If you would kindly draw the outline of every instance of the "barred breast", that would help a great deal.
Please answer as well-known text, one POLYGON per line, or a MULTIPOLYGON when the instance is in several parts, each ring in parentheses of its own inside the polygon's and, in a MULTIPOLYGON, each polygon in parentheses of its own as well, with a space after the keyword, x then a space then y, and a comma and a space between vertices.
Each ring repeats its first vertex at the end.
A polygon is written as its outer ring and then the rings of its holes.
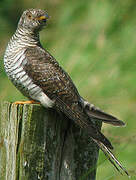
POLYGON ((30 97, 33 95, 35 95, 41 92, 41 89, 33 83, 31 78, 27 75, 23 68, 27 60, 26 59, 24 54, 25 50, 26 49, 20 49, 18 52, 14 50, 13 52, 13 46, 12 49, 12 53, 10 48, 8 45, 8 47, 5 54, 4 59, 4 64, 5 70, 8 76, 13 83, 25 96, 30 97))
POLYGON ((45 107, 52 107, 54 102, 47 97, 45 93, 44 94, 42 90, 40 87, 33 83, 32 79, 31 79, 25 71, 24 68, 24 66, 27 62, 27 58, 26 60, 25 53, 26 47, 23 47, 21 43, 18 38, 15 42, 15 37, 13 36, 8 45, 5 52, 4 59, 4 65, 5 71, 7 74, 9 78, 19 91, 26 96, 31 99, 42 102, 45 107))

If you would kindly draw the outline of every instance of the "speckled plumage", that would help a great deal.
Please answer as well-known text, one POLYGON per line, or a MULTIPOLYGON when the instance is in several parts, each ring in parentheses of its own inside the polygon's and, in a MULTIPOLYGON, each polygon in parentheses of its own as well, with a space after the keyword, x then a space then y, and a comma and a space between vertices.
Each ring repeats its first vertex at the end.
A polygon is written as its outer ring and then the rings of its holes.
POLYGON ((42 47, 39 40, 39 32, 46 23, 48 16, 45 11, 38 9, 25 10, 19 21, 18 27, 15 33, 8 44, 5 54, 4 58, 4 62, 5 70, 8 76, 16 87, 26 96, 30 99, 35 100, 40 102, 43 106, 53 108, 64 113, 65 114, 78 125, 86 130, 94 141, 104 152, 115 167, 119 170, 118 167, 122 169, 127 174, 127 172, 117 160, 111 152, 110 149, 114 149, 113 148, 109 140, 95 127, 94 123, 94 119, 99 121, 100 120, 105 122, 117 126, 121 126, 125 124, 116 118, 100 110, 91 104, 91 105, 80 96, 79 93, 70 77, 60 66, 53 56, 42 47))

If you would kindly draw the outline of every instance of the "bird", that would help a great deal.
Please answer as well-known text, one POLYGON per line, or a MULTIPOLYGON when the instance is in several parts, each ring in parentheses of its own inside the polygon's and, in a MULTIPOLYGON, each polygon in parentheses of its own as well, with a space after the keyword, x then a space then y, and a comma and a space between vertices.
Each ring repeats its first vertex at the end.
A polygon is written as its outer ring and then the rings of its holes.
POLYGON ((48 14, 45 10, 37 9, 26 9, 23 13, 18 23, 16 31, 13 35, 8 44, 5 51, 4 58, 4 66, 6 74, 18 90, 25 96, 30 100, 26 102, 17 101, 17 104, 29 103, 33 103, 37 102, 46 108, 52 108, 59 112, 64 114, 79 127, 89 134, 90 139, 92 139, 104 153, 108 159, 120 173, 124 173, 123 172, 129 176, 128 172, 116 158, 112 151, 113 147, 111 143, 101 132, 95 125, 94 121, 99 121, 110 124, 116 126, 123 126, 126 124, 117 118, 101 110, 94 105, 83 98, 79 93, 74 83, 68 73, 63 69, 52 55, 45 49, 43 47, 40 41, 39 33, 46 25, 49 18, 48 14))

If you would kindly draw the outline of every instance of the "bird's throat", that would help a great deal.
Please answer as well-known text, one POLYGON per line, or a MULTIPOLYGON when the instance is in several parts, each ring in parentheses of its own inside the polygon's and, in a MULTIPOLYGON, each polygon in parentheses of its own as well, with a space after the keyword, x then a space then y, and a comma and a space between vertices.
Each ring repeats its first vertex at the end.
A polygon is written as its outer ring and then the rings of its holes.
POLYGON ((34 31, 24 29, 18 28, 12 38, 12 40, 17 40, 19 42, 20 40, 21 46, 25 45, 25 47, 28 46, 35 46, 40 44, 39 33, 40 32, 32 32, 34 31))

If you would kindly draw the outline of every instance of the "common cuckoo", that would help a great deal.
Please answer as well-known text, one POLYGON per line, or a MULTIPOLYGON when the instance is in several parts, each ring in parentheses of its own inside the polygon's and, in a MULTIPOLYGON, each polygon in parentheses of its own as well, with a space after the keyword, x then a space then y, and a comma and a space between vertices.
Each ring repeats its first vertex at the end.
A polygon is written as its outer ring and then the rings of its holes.
POLYGON ((89 134, 91 139, 95 142, 108 158, 111 163, 115 166, 117 170, 121 171, 122 169, 128 176, 128 172, 126 170, 116 158, 111 151, 113 147, 110 142, 98 129, 94 124, 96 120, 111 124, 115 126, 123 126, 125 125, 123 121, 119 120, 115 117, 104 112, 98 108, 91 104, 81 97, 78 91, 69 75, 65 72, 56 60, 48 51, 44 49, 40 42, 39 37, 39 31, 41 31, 46 24, 46 22, 49 17, 47 13, 43 10, 37 9, 30 9, 25 11, 24 11, 19 21, 18 26, 16 31, 10 40, 7 46, 4 57, 4 64, 5 70, 9 78, 16 87, 26 96, 31 100, 41 103, 44 107, 49 108, 53 108, 60 112, 64 113, 64 114, 81 128, 85 130, 89 134))

